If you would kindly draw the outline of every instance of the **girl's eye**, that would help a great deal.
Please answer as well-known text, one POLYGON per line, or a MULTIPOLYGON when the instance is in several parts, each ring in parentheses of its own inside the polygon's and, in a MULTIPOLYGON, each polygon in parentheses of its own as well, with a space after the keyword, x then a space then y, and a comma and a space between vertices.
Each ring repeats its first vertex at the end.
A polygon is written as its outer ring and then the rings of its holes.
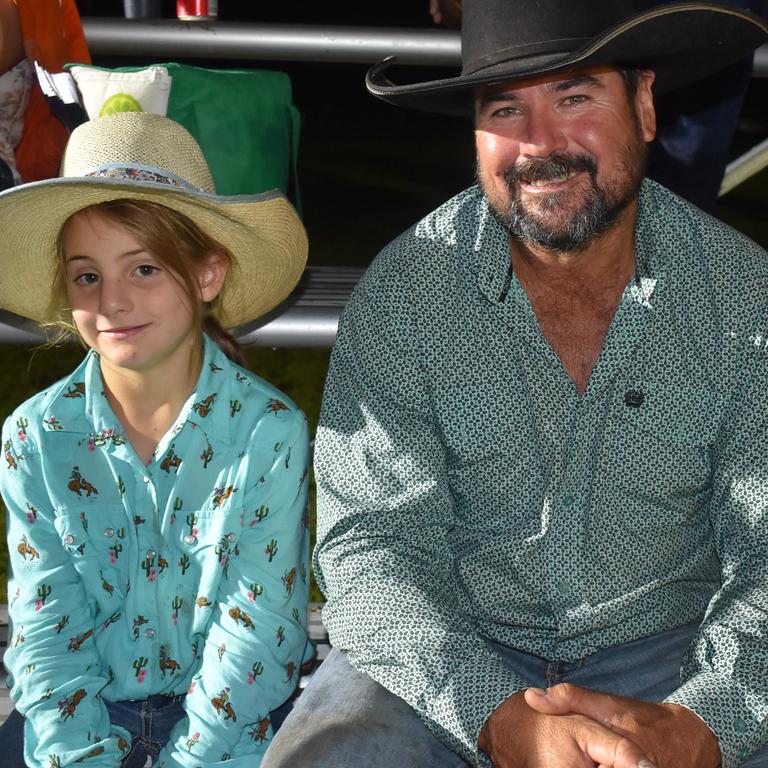
POLYGON ((137 274, 141 276, 149 276, 154 274, 159 271, 157 267, 148 264, 144 264, 137 267, 136 270, 137 274))
POLYGON ((74 278, 74 283, 80 285, 92 285, 98 282, 99 276, 95 273, 82 273, 74 278))

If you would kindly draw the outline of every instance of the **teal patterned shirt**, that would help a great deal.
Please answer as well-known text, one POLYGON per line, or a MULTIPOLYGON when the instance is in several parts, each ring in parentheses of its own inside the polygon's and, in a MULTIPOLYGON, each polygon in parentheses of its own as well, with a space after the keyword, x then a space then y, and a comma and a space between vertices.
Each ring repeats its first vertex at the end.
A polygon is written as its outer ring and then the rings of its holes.
POLYGON ((13 633, 4 660, 14 678, 13 697, 25 718, 25 755, 29 766, 68 766, 86 756, 88 766, 117 766, 130 745, 129 733, 110 724, 103 700, 125 700, 186 693, 186 716, 177 725, 157 764, 168 768, 225 765, 233 768, 258 766, 272 735, 269 712, 286 700, 295 688, 306 645, 307 564, 308 546, 306 519, 308 440, 305 416, 274 387, 230 362, 213 342, 205 338, 205 357, 197 387, 145 466, 127 442, 103 392, 98 356, 91 352, 72 375, 20 406, 7 420, 3 431, 4 466, 0 471, 0 488, 9 513, 8 540, 13 573, 8 590, 13 633))
POLYGON ((332 358, 316 445, 315 467, 318 484, 318 544, 314 558, 320 585, 329 600, 323 614, 333 643, 348 652, 351 663, 406 701, 441 740, 473 764, 486 764, 475 744, 484 721, 506 697, 528 685, 502 662, 489 640, 552 660, 569 661, 701 618, 700 630, 682 665, 680 686, 670 699, 697 712, 719 737, 724 768, 732 768, 768 740, 768 257, 757 245, 650 181, 641 190, 636 231, 636 273, 623 295, 585 392, 581 397, 541 331, 524 290, 510 270, 509 242, 476 187, 455 197, 384 249, 358 286, 344 314, 332 358))

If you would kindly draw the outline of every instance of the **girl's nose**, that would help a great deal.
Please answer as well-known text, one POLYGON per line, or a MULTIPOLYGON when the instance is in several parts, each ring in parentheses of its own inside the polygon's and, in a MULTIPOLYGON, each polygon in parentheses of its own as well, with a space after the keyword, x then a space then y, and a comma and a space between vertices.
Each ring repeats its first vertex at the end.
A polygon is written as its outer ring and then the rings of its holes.
POLYGON ((103 314, 109 316, 131 309, 131 302, 129 292, 123 281, 119 279, 110 280, 102 279, 100 295, 100 309, 103 314))

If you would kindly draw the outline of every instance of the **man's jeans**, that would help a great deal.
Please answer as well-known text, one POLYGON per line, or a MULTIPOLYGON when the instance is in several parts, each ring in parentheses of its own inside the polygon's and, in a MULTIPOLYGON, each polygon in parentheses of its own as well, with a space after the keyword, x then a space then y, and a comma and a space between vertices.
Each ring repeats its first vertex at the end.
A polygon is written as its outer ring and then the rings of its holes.
MULTIPOLYGON (((408 705, 350 665, 344 653, 333 649, 294 706, 293 711, 275 737, 260 768, 454 768, 466 768, 467 763, 432 736, 408 705)), ((659 635, 601 651, 573 663, 552 662, 496 645, 508 665, 533 686, 545 687, 564 682, 651 701, 661 701, 678 686, 681 658, 691 641, 698 625, 692 624, 659 635)), ((768 748, 743 763, 743 768, 768 768, 768 748)))

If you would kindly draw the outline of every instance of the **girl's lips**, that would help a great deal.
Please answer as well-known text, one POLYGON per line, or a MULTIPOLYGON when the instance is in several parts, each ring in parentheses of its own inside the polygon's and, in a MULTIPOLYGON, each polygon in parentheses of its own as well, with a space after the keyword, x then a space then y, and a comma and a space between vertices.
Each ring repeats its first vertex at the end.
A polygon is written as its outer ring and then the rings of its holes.
POLYGON ((147 327, 145 323, 145 325, 99 330, 100 335, 115 339, 124 339, 136 335, 147 327))

